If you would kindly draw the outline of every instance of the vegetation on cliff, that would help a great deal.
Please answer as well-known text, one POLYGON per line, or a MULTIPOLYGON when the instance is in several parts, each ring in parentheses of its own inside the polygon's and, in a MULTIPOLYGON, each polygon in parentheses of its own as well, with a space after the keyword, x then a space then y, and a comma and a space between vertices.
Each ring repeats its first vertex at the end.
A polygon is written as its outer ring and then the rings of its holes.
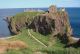
POLYGON ((25 42, 28 47, 23 49, 23 48, 15 50, 16 49, 8 49, 6 53, 9 54, 79 54, 80 52, 78 47, 78 49, 72 48, 65 48, 66 45, 70 46, 76 43, 77 42, 73 40, 72 35, 72 29, 70 25, 70 22, 69 21, 67 12, 63 9, 65 8, 63 8, 59 11, 60 10, 57 10, 56 6, 52 5, 49 9, 48 12, 27 12, 21 13, 11 17, 7 17, 7 21, 9 24, 9 26, 8 26, 11 32, 11 33, 15 36, 9 39, 6 40, 13 41, 20 40, 24 42, 25 42))
POLYGON ((80 52, 80 48, 64 48, 65 45, 61 43, 59 39, 55 38, 55 42, 52 42, 51 41, 49 37, 52 35, 48 35, 46 36, 39 33, 37 33, 33 31, 30 29, 29 29, 31 34, 35 36, 35 37, 49 47, 45 47, 36 41, 31 37, 30 37, 27 29, 25 29, 22 31, 23 32, 19 34, 12 38, 8 39, 10 41, 15 41, 13 40, 17 41, 15 40, 20 40, 26 43, 26 45, 27 45, 29 46, 25 49, 20 49, 16 50, 14 49, 10 49, 5 53, 8 54, 39 54, 37 53, 46 54, 54 54, 52 53, 57 54, 79 54, 80 52), (49 45, 50 43, 51 42, 51 45, 49 45))
POLYGON ((18 32, 19 32, 21 28, 28 26, 28 24, 30 24, 33 19, 35 15, 43 13, 41 12, 23 12, 25 13, 21 13, 11 17, 7 17, 7 20, 5 20, 9 23, 9 27, 8 25, 10 31, 11 31, 12 34, 18 34, 18 32))

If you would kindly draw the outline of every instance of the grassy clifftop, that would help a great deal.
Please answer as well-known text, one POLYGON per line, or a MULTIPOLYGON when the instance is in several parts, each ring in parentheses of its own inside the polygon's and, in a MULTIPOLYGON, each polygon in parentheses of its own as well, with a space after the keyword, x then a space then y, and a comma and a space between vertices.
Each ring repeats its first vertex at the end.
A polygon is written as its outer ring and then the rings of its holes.
POLYGON ((75 40, 75 37, 72 37, 73 33, 72 35, 72 30, 69 20, 68 14, 65 9, 66 8, 60 8, 60 10, 58 9, 57 8, 55 5, 51 5, 48 10, 48 12, 36 11, 32 11, 20 13, 16 15, 9 18, 7 18, 8 24, 9 22, 9 29, 15 36, 7 40, 12 41, 12 43, 10 42, 8 43, 7 41, 8 45, 7 45, 9 49, 7 51, 8 54, 78 54, 80 53, 79 48, 78 46, 80 45, 80 40, 75 40), (16 47, 20 48, 16 50, 14 49, 11 50, 11 48, 16 48, 16 47), (16 41, 19 40, 21 41, 16 41), (26 46, 27 44, 27 48, 26 46), (76 48, 74 48, 75 46, 76 48), (77 47, 78 49, 76 49, 77 47))
POLYGON ((16 22, 21 21, 21 20, 24 21, 24 17, 27 22, 28 22, 34 19, 33 18, 33 17, 42 13, 44 12, 22 12, 24 13, 17 14, 15 15, 13 20, 16 22))
MULTIPOLYGON (((17 35, 16 35, 13 37, 9 39, 6 39, 10 41, 19 40, 23 41, 25 43, 27 43, 25 44, 29 47, 25 49, 17 49, 19 50, 14 49, 10 49, 5 53, 8 54, 79 54, 80 53, 79 49, 80 51, 79 47, 78 49, 72 48, 64 48, 65 45, 61 43, 61 41, 59 39, 55 38, 51 38, 52 34, 47 35, 43 35, 37 32, 35 32, 31 29, 27 28, 27 30, 24 26, 24 28, 22 28, 20 33, 17 35), (31 37, 31 35, 35 37, 35 38, 31 37), (41 42, 44 44, 39 43, 41 42), (45 45, 48 47, 43 46, 45 45), (36 38, 37 40, 34 39, 36 38), (37 41, 38 40, 40 41, 37 41)), ((16 15, 12 18, 13 24, 12 22, 13 27, 16 25, 14 23, 17 23, 19 25, 26 23, 24 22, 29 22, 29 24, 32 19, 33 21, 33 17, 37 15, 43 13, 41 12, 23 12, 25 13, 21 13, 16 15)))
POLYGON ((26 25, 29 25, 33 19, 34 17, 35 16, 44 12, 24 12, 22 13, 16 14, 15 16, 9 17, 8 18, 7 22, 8 21, 9 22, 9 26, 8 26, 10 31, 12 32, 10 33, 17 34, 18 34, 18 32, 22 27, 26 27, 26 25))
POLYGON ((52 53, 57 54, 79 54, 80 53, 79 49, 80 51, 79 47, 78 49, 72 48, 64 48, 64 44, 61 43, 60 40, 59 40, 55 38, 55 42, 50 40, 49 36, 50 38, 50 35, 45 36, 35 32, 30 29, 23 29, 22 31, 23 32, 17 35, 14 35, 16 36, 7 40, 12 41, 16 40, 14 41, 19 40, 20 40, 24 42, 25 43, 27 43, 25 44, 29 47, 25 49, 21 49, 17 50, 13 49, 11 51, 11 49, 6 52, 6 54, 39 54, 37 53, 46 54, 54 54, 52 53), (34 35, 34 37, 35 37, 40 41, 44 43, 44 44, 48 46, 46 47, 45 47, 42 45, 29 35, 28 30, 29 30, 32 35, 34 35), (51 44, 51 45, 48 44, 52 43, 51 44))

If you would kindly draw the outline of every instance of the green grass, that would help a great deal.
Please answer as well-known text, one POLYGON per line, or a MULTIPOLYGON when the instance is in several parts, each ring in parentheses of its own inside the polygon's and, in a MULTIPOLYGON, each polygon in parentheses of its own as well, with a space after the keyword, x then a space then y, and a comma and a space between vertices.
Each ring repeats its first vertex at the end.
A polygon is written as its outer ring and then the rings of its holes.
POLYGON ((43 48, 42 45, 41 45, 37 42, 31 37, 29 35, 27 30, 26 28, 23 32, 22 30, 22 33, 18 35, 16 35, 16 37, 9 39, 12 40, 21 40, 25 42, 27 44, 28 44, 31 49, 43 48))
MULTIPOLYGON (((23 41, 28 45, 28 49, 14 50, 10 50, 6 53, 9 54, 24 54, 29 53, 27 54, 32 54, 37 51, 39 51, 43 53, 51 54, 55 53, 53 54, 79 54, 80 53, 80 49, 78 48, 79 49, 71 48, 63 48, 64 44, 60 43, 59 39, 58 41, 57 39, 56 42, 54 45, 50 46, 49 46, 46 48, 36 41, 31 37, 28 35, 28 29, 23 29, 22 33, 21 33, 18 35, 17 35, 14 37, 8 40, 19 40, 23 41)), ((49 36, 45 36, 38 33, 34 32, 30 29, 30 32, 37 38, 41 41, 46 44, 49 42, 49 38, 50 34, 49 36)), ((53 43, 53 42, 52 41, 52 43, 53 43)))
POLYGON ((16 14, 13 19, 14 22, 19 22, 17 21, 25 22, 25 21, 29 22, 33 20, 34 16, 38 15, 42 13, 45 13, 43 12, 24 12, 22 13, 16 14))
POLYGON ((39 34, 41 33, 35 32, 34 31, 30 29, 31 34, 35 37, 46 45, 48 45, 48 44, 50 40, 49 36, 50 38, 50 35, 46 35, 46 36, 39 34))
MULTIPOLYGON (((48 47, 45 48, 45 47, 31 37, 28 33, 28 29, 24 28, 20 30, 22 30, 22 32, 20 34, 16 35, 14 35, 16 36, 7 40, 20 40, 24 42, 25 42, 28 47, 27 49, 13 50, 9 50, 5 53, 8 54, 34 54, 34 52, 38 51, 43 53, 52 54, 80 54, 80 48, 76 49, 77 48, 64 48, 64 44, 61 43, 59 39, 55 38, 53 38, 53 41, 50 40, 51 34, 44 36, 46 35, 41 35, 40 33, 32 31, 33 30, 29 29, 30 33, 40 41, 44 43, 44 44, 48 46, 48 47), (50 47, 49 45, 49 41, 52 45, 50 47)), ((18 22, 19 21, 23 23, 25 20, 24 20, 26 16, 29 16, 28 20, 29 18, 29 21, 33 19, 33 17, 37 15, 37 14, 41 14, 41 12, 25 12, 23 13, 17 14, 15 17, 14 15, 13 22, 18 22)))

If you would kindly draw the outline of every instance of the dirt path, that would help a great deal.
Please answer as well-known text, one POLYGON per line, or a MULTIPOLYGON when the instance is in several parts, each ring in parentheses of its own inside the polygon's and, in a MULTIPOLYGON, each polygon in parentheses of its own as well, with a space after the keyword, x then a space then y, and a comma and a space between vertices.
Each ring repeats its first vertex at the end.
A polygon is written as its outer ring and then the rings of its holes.
POLYGON ((40 41, 30 33, 29 29, 28 28, 28 33, 32 38, 45 47, 47 47, 44 43, 40 41))

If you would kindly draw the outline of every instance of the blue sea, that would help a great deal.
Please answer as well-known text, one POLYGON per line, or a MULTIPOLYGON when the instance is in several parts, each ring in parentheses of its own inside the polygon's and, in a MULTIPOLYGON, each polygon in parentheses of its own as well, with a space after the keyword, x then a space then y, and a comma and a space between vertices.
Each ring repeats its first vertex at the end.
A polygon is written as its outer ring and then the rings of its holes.
MULTIPOLYGON (((6 19, 7 16, 13 16, 24 11, 24 8, 13 8, 11 9, 0 9, 0 37, 5 37, 10 36, 10 33, 8 27, 8 23, 7 25, 6 21, 3 20, 6 19)), ((73 30, 73 35, 76 37, 80 37, 80 8, 66 8, 66 10, 68 13, 70 21, 71 26, 73 30)), ((33 8, 36 9, 40 9, 46 11, 49 9, 47 8, 33 8)), ((28 9, 29 9, 29 8, 28 7, 28 9)))

